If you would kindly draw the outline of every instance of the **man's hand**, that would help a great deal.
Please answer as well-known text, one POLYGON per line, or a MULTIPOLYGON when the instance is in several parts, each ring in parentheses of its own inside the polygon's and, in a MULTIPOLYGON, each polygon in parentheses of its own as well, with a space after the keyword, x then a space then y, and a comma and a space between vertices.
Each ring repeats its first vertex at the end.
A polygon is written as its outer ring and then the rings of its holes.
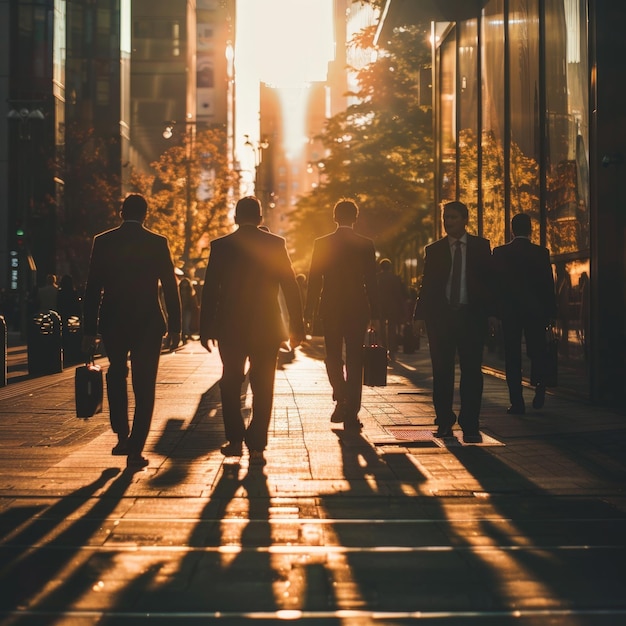
POLYGON ((82 339, 81 348, 83 353, 87 355, 92 355, 95 351, 98 344, 98 340, 97 336, 84 335, 82 339))
POLYGON ((216 340, 212 338, 201 335, 200 340, 201 345, 210 353, 212 352, 211 343, 212 343, 214 348, 217 344, 216 340))

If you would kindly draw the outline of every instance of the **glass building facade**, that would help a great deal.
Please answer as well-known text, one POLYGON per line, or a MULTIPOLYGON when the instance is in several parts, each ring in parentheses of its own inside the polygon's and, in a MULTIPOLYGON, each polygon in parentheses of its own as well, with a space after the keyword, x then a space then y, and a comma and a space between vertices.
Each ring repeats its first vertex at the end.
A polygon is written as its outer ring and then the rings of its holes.
MULTIPOLYGON (((532 241, 546 246, 550 251, 555 279, 558 310, 556 321, 559 339, 559 388, 596 401, 625 407, 626 351, 624 212, 617 188, 621 170, 626 121, 617 103, 624 101, 623 60, 626 44, 616 25, 626 18, 626 7, 593 0, 445 0, 435 3, 387 1, 378 33, 379 44, 394 27, 425 20, 431 22, 435 165, 435 238, 444 234, 440 220, 441 205, 452 200, 464 201, 470 209, 469 230, 490 239, 492 248, 510 240, 509 222, 518 211, 530 214, 533 225, 532 241)), ((498 327, 494 328, 485 356, 485 364, 501 371, 505 362, 498 327)))

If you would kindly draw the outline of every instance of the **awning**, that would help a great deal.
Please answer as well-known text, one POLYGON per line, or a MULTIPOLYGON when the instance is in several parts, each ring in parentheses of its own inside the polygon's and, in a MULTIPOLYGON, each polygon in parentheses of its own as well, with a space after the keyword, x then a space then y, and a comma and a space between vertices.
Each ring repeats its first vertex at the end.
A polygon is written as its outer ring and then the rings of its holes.
POLYGON ((387 0, 379 21, 374 43, 390 38, 394 28, 421 22, 440 21, 461 21, 480 16, 482 8, 486 5, 488 0, 387 0))

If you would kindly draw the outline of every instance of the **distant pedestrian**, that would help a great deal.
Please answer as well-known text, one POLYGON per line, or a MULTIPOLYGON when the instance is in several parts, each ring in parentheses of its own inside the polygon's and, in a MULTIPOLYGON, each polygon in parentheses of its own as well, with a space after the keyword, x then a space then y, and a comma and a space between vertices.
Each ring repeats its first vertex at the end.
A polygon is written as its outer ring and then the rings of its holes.
POLYGON ((377 275, 377 281, 380 306, 380 334, 379 343, 388 349, 390 359, 394 361, 398 346, 398 337, 401 330, 401 324, 405 321, 406 291, 401 279, 398 275, 393 272, 393 267, 389 258, 383 258, 379 263, 379 271, 377 275))
POLYGON ((181 322, 181 306, 170 249, 166 238, 143 227, 148 208, 146 200, 140 194, 131 194, 124 200, 121 210, 122 224, 118 227, 100 234, 94 238, 85 293, 83 350, 88 353, 96 347, 96 335, 100 332, 110 365, 106 377, 111 427, 118 437, 118 442, 111 452, 115 455, 127 455, 127 467, 135 469, 145 467, 149 462, 142 454, 150 428, 154 408, 156 379, 163 337, 167 331, 166 344, 171 351, 180 344, 181 322), (127 383, 129 357, 132 371, 132 384, 135 402, 132 430, 129 425, 127 383), (164 317, 159 300, 159 282, 162 286, 167 312, 167 323, 164 317))
POLYGON ((197 299, 197 295, 192 283, 187 277, 182 277, 179 283, 179 291, 181 300, 182 314, 182 336, 183 342, 187 342, 192 339, 192 335, 197 329, 193 326, 198 317, 199 304, 197 299))
POLYGON ((315 240, 310 268, 308 289, 305 310, 305 318, 310 326, 318 312, 322 322, 326 354, 325 365, 336 405, 331 418, 331 422, 343 422, 345 431, 359 432, 362 426, 358 416, 361 407, 363 372, 363 347, 364 339, 370 320, 379 320, 379 303, 377 289, 375 248, 372 240, 356 233, 353 229, 358 217, 358 208, 354 200, 344 199, 336 203, 333 210, 333 217, 337 227, 335 231, 315 240))
POLYGON ((50 310, 57 311, 57 301, 58 291, 57 276, 54 274, 48 274, 46 277, 46 282, 44 286, 37 289, 37 304, 39 311, 44 312, 50 310))
POLYGON ((529 214, 517 213, 511 221, 512 240, 507 244, 494 248, 493 255, 497 281, 498 315, 501 319, 504 343, 506 377, 511 403, 506 413, 520 415, 526 413, 522 389, 522 335, 525 339, 526 350, 531 362, 531 377, 536 385, 532 408, 539 409, 544 405, 545 395, 546 351, 546 328, 556 314, 555 286, 548 249, 531 242, 531 220, 529 214))
POLYGON ((75 288, 72 276, 67 274, 61 278, 57 294, 57 311, 61 318, 62 322, 66 322, 69 318, 74 316, 80 318, 82 317, 82 310, 81 301, 78 292, 75 288))
POLYGON ((283 238, 258 228, 262 218, 261 202, 255 197, 249 196, 239 200, 235 209, 235 219, 238 229, 230 234, 212 241, 202 294, 200 317, 200 342, 209 351, 217 343, 223 366, 222 376, 219 383, 221 394, 223 419, 227 442, 220 449, 225 456, 241 456, 244 441, 249 449, 251 463, 263 464, 273 403, 273 391, 278 352, 281 343, 289 339, 291 347, 296 348, 305 337, 300 297, 294 271, 283 238), (252 394, 252 416, 247 428, 242 414, 241 393, 247 362, 249 362, 249 377, 252 394), (289 332, 285 329, 279 303, 279 290, 284 294, 289 320, 289 332))
POLYGON ((492 311, 492 260, 489 240, 467 233, 468 209, 465 204, 456 201, 445 204, 443 208, 443 223, 446 236, 426 246, 423 277, 413 319, 425 321, 433 372, 433 400, 436 416, 436 438, 453 437, 452 428, 457 420, 453 407, 456 358, 458 352, 461 376, 460 383, 460 411, 458 417, 465 443, 479 443, 483 440, 479 430, 479 417, 483 392, 482 358, 487 329, 488 316, 492 311))

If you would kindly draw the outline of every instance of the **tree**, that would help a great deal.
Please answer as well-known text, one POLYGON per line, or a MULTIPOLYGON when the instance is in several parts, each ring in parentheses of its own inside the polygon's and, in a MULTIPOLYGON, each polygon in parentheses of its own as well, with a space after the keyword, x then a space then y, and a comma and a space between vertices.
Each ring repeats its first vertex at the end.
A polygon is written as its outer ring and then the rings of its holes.
POLYGON ((228 217, 232 206, 232 191, 236 182, 236 174, 229 168, 226 153, 226 134, 221 128, 197 130, 195 125, 187 125, 180 142, 167 149, 158 160, 151 164, 154 173, 148 175, 135 173, 131 180, 137 190, 150 198, 150 210, 146 223, 148 227, 168 237, 175 262, 191 275, 206 261, 210 239, 226 233, 229 229, 228 217))
MULTIPOLYGON (((320 139, 325 147, 324 176, 317 188, 298 200, 290 239, 294 243, 293 261, 301 268, 307 267, 313 239, 332 228, 330 209, 340 197, 353 197, 360 206, 359 231, 373 238, 380 254, 394 259, 398 271, 400 262, 413 258, 421 259, 421 248, 433 234, 433 188, 432 122, 430 108, 419 105, 419 78, 421 70, 431 61, 426 25, 409 27, 395 33, 386 50, 379 51, 377 59, 358 72, 358 91, 353 94, 359 101, 328 120, 320 139)), ((351 44, 366 48, 372 46, 374 26, 362 31, 351 44)))

